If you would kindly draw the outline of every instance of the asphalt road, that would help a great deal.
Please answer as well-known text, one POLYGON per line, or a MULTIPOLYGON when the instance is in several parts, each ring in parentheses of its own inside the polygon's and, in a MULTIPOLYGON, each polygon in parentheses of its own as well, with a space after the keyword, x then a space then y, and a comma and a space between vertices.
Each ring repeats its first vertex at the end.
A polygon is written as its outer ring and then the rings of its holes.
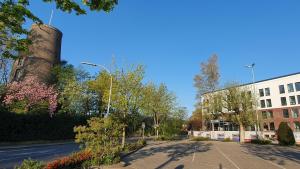
POLYGON ((16 147, 2 148, 0 146, 0 169, 10 169, 14 168, 14 166, 21 163, 24 159, 28 159, 29 158, 44 161, 49 161, 55 159, 59 157, 65 156, 71 153, 79 150, 79 148, 78 144, 72 143, 61 143, 59 144, 54 144, 36 145, 20 147, 16 147))
POLYGON ((157 143, 147 146, 131 155, 124 158, 123 160, 126 164, 126 169, 300 169, 300 150, 295 148, 270 145, 258 145, 248 144, 242 145, 232 142, 220 142, 214 141, 202 142, 180 141, 178 142, 169 142, 157 143))

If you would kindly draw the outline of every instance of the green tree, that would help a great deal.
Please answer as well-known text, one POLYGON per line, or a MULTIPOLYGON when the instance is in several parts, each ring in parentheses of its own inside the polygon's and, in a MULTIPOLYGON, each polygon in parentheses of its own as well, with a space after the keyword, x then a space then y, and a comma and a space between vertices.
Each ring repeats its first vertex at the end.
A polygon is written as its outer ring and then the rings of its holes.
MULTIPOLYGON (((31 21, 38 24, 43 24, 42 20, 35 16, 28 7, 30 4, 30 0, 2 0, 0 3, 0 55, 11 58, 16 58, 19 52, 28 52, 28 46, 31 42, 23 35, 28 35, 29 31, 23 26, 26 21, 31 21)), ((62 11, 72 13, 70 12, 74 12, 78 15, 86 14, 86 9, 85 11, 84 6, 88 7, 92 11, 103 11, 108 12, 112 10, 114 6, 118 4, 118 0, 83 0, 82 3, 78 3, 73 0, 42 0, 47 3, 52 2, 56 4, 56 8, 62 11)))
POLYGON ((293 145, 295 144, 295 140, 293 132, 289 126, 288 126, 287 122, 281 122, 278 129, 277 134, 278 140, 280 145, 293 145))
MULTIPOLYGON (((196 97, 197 99, 197 104, 195 105, 203 107, 208 110, 209 113, 203 112, 204 119, 207 121, 218 118, 219 113, 216 113, 219 108, 218 106, 219 97, 211 93, 214 93, 218 87, 220 75, 219 72, 218 59, 218 55, 214 54, 206 61, 208 62, 202 62, 200 65, 200 73, 195 76, 194 79, 194 86, 196 87, 197 91, 196 97), (210 103, 208 105, 207 103, 208 99, 210 103), (211 103, 214 102, 214 104, 211 103)), ((205 128, 207 126, 201 126, 205 128)))
POLYGON ((173 93, 169 92, 167 88, 164 84, 162 84, 158 87, 151 83, 144 87, 143 102, 143 110, 144 114, 152 116, 154 123, 155 132, 157 139, 159 135, 159 131, 160 123, 169 116, 167 115, 170 114, 173 109, 174 111, 176 97, 175 97, 173 93))
POLYGON ((245 127, 249 126, 254 124, 254 120, 255 110, 253 103, 256 101, 254 97, 247 91, 251 91, 245 87, 241 87, 236 84, 227 87, 225 90, 221 91, 222 95, 223 93, 223 100, 221 106, 226 109, 226 112, 231 114, 227 118, 232 121, 238 124, 239 124, 240 132, 240 142, 242 143, 244 142, 245 134, 245 127))
POLYGON ((122 147, 126 146, 125 145, 126 132, 127 118, 129 114, 135 113, 139 112, 142 106, 142 96, 143 86, 142 81, 144 77, 144 67, 140 65, 139 65, 134 68, 130 69, 127 71, 122 70, 120 71, 116 71, 116 81, 117 81, 114 85, 116 86, 116 90, 114 94, 114 100, 112 100, 112 105, 116 110, 118 112, 122 114, 122 118, 124 126, 122 130, 122 147))

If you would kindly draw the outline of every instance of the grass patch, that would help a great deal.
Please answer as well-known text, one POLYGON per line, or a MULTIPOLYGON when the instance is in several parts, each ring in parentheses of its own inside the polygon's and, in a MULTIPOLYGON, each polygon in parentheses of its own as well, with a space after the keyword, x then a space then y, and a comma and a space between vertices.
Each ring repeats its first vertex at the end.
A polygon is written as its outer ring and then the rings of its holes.
POLYGON ((191 138, 191 141, 209 141, 210 139, 206 137, 195 137, 191 138))
POLYGON ((225 142, 231 142, 234 141, 229 138, 226 138, 222 141, 225 142))

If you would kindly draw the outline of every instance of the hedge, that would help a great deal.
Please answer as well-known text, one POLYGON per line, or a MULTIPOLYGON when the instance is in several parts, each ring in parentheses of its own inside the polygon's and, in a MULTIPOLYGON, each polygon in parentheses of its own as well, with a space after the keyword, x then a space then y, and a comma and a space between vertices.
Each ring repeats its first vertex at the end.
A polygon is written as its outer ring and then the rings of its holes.
POLYGON ((6 111, 0 110, 0 142, 12 142, 23 141, 46 140, 58 140, 73 139, 75 136, 73 129, 74 126, 86 124, 87 117, 85 116, 61 114, 57 114, 52 117, 50 117, 48 113, 24 114, 11 113, 6 111))

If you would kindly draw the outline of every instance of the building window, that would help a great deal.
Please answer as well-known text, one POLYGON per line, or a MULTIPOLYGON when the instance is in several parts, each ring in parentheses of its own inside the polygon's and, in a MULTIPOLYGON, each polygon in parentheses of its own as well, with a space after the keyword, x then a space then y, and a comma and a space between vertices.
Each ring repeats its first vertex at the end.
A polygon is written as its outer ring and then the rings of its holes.
POLYGON ((273 111, 268 111, 267 114, 268 119, 269 118, 273 118, 273 111))
POLYGON ((297 95, 298 104, 300 104, 300 95, 297 95))
POLYGON ((299 110, 296 108, 292 108, 291 111, 292 109, 292 114, 293 118, 298 118, 299 116, 299 110))
POLYGON ((290 104, 291 105, 295 105, 296 104, 296 100, 295 96, 289 96, 290 104))
POLYGON ((300 131, 300 122, 294 122, 294 125, 295 131, 300 131))
POLYGON ((260 103, 261 108, 265 108, 266 107, 265 102, 265 100, 261 100, 260 103))
POLYGON ((265 122, 263 125, 264 131, 269 131, 269 127, 265 122))
POLYGON ((265 88, 265 96, 270 96, 270 88, 265 88))
POLYGON ((285 91, 284 85, 280 85, 279 87, 279 91, 281 95, 282 94, 286 92, 285 91))
POLYGON ((287 102, 286 97, 281 97, 281 104, 282 106, 286 106, 287 104, 287 102))
POLYGON ((272 107, 272 104, 271 99, 266 99, 267 107, 272 107))
POLYGON ((259 89, 259 93, 260 97, 263 97, 264 95, 264 90, 263 89, 259 89))
POLYGON ((295 85, 296 91, 300 91, 300 82, 296 82, 295 85))
POLYGON ((263 119, 266 119, 267 117, 267 112, 266 111, 262 111, 262 115, 263 119))
POLYGON ((289 113, 288 109, 283 109, 283 117, 285 118, 289 118, 289 113))
POLYGON ((294 92, 294 90, 293 83, 289 83, 287 86, 288 88, 288 92, 294 92))
POLYGON ((273 131, 275 130, 275 127, 274 122, 271 122, 270 125, 270 130, 273 131))

